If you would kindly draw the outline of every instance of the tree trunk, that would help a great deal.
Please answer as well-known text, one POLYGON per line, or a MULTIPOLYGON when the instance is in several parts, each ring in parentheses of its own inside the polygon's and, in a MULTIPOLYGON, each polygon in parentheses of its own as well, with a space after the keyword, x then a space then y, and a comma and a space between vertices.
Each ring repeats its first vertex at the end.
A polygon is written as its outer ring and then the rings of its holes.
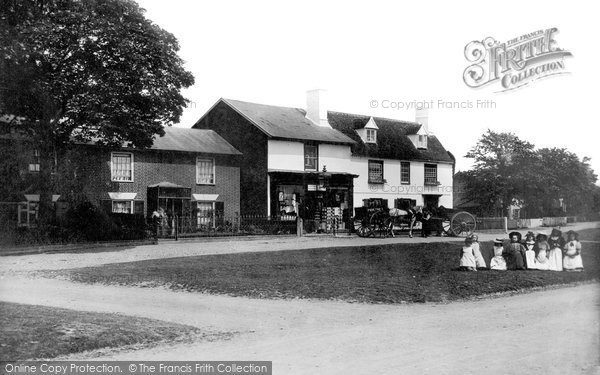
POLYGON ((54 149, 49 141, 44 142, 43 140, 38 142, 38 146, 40 161, 40 168, 38 186, 40 196, 39 207, 39 222, 42 227, 54 221, 54 208, 52 198, 54 188, 52 171, 54 164, 54 149))

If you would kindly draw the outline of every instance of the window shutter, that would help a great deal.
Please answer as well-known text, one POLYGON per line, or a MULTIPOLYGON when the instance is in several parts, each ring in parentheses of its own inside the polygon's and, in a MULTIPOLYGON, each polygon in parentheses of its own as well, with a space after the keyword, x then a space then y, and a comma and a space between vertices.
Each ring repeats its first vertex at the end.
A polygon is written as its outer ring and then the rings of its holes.
POLYGON ((134 214, 144 215, 144 201, 138 200, 140 201, 135 200, 137 201, 134 201, 134 214))
POLYGON ((101 200, 101 206, 103 210, 107 213, 112 213, 112 201, 110 200, 101 200))

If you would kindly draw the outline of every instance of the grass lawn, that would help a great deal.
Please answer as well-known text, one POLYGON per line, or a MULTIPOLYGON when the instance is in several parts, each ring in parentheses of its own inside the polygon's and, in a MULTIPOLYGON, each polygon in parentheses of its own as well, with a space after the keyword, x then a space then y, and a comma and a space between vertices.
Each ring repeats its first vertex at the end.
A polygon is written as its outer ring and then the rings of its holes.
POLYGON ((53 358, 57 356, 104 348, 114 348, 132 345, 141 345, 145 346, 162 342, 180 341, 196 339, 206 336, 198 328, 150 319, 112 314, 84 312, 58 308, 0 302, 0 360, 7 361, 46 358, 53 358))
MULTIPOLYGON (((260 298, 313 298, 378 303, 418 302, 455 300, 499 292, 516 291, 529 288, 598 280, 600 275, 600 243, 585 243, 583 249, 584 272, 580 273, 541 271, 496 271, 460 272, 455 270, 459 262, 459 242, 449 243, 401 244, 257 253, 248 253, 174 258, 123 263, 61 271, 51 271, 47 274, 58 274, 79 282, 148 286, 167 286, 173 289, 260 298)), ((491 256, 492 243, 482 243, 482 252, 491 256)))

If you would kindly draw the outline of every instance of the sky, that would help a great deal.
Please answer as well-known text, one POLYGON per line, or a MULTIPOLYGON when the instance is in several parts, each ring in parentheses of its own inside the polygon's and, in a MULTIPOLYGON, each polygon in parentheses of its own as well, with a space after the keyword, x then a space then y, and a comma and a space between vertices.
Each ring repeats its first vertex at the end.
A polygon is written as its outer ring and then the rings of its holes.
POLYGON ((434 101, 430 113, 429 128, 457 158, 456 171, 471 169, 472 161, 464 157, 486 130, 511 132, 539 147, 564 147, 580 156, 592 158, 591 164, 596 173, 600 173, 600 157, 597 116, 600 81, 598 69, 599 53, 594 2, 522 1, 484 2, 478 1, 408 1, 404 2, 370 1, 327 2, 323 1, 250 1, 137 0, 148 18, 178 38, 186 68, 195 75, 195 85, 182 92, 191 102, 176 126, 190 127, 221 97, 266 104, 306 108, 306 91, 318 88, 328 90, 329 110, 415 121, 414 103, 434 101), (476 88, 468 87, 463 80, 463 72, 470 64, 465 57, 465 45, 491 36, 502 43, 532 32, 553 27, 559 29, 554 38, 557 46, 572 53, 564 62, 566 73, 537 80, 517 90, 498 92, 499 85, 476 88))

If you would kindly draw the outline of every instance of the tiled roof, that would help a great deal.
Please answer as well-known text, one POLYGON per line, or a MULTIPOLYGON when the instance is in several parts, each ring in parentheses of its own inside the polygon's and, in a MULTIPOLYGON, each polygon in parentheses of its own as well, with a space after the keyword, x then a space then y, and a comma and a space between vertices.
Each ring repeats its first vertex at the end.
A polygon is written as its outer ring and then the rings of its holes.
POLYGON ((454 162, 454 160, 434 135, 428 135, 427 149, 417 149, 407 135, 417 134, 421 126, 417 123, 377 117, 373 117, 378 128, 377 135, 377 140, 376 144, 363 143, 356 130, 363 127, 372 116, 359 115, 328 111, 328 120, 331 126, 356 141, 352 148, 353 155, 379 158, 409 160, 454 162))
POLYGON ((165 127, 165 136, 155 138, 154 143, 150 149, 204 153, 222 154, 231 155, 241 155, 241 153, 213 130, 170 127, 165 127))
POLYGON ((303 109, 295 108, 274 106, 240 101, 228 99, 221 99, 226 103, 236 110, 269 136, 274 138, 295 139, 333 143, 350 144, 355 143, 352 139, 334 129, 317 125, 305 118, 306 113, 303 109))

